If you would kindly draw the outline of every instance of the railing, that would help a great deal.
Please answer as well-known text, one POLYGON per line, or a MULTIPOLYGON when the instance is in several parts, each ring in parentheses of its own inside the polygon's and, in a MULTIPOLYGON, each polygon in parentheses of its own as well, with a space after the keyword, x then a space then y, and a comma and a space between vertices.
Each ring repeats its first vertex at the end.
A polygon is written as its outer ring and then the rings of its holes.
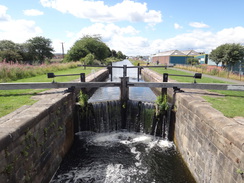
POLYGON ((228 84, 218 84, 204 83, 198 84, 194 79, 194 83, 168 83, 168 76, 192 77, 195 79, 201 79, 202 75, 201 73, 196 73, 193 75, 176 75, 165 73, 163 75, 163 82, 156 82, 158 83, 152 82, 129 82, 127 75, 127 69, 134 68, 138 68, 138 81, 140 73, 143 68, 163 67, 165 68, 173 66, 140 66, 138 63, 138 66, 129 66, 125 65, 121 66, 111 66, 113 65, 105 66, 99 66, 81 65, 77 65, 84 67, 105 67, 109 70, 109 74, 111 74, 112 79, 112 68, 123 68, 123 77, 121 77, 121 82, 85 82, 85 74, 83 73, 78 74, 56 75, 53 73, 48 73, 47 76, 49 78, 78 75, 80 75, 80 83, 76 82, 54 82, 54 81, 50 83, 46 82, 30 83, 0 83, 0 90, 6 90, 25 89, 29 89, 52 88, 68 88, 72 87, 81 88, 89 88, 110 87, 119 87, 123 88, 134 87, 148 87, 152 88, 155 87, 167 89, 168 88, 184 88, 199 89, 222 90, 244 91, 244 85, 228 84))
MULTIPOLYGON (((50 83, 45 82, 31 83, 0 83, 0 90, 4 90, 27 89, 35 89, 46 88, 44 89, 53 88, 88 88, 111 87, 121 87, 121 98, 127 101, 128 97, 128 93, 129 87, 143 87, 158 88, 162 88, 162 94, 167 94, 167 88, 181 89, 182 88, 200 89, 217 90, 225 90, 240 91, 244 91, 244 85, 228 84, 219 84, 203 83, 199 84, 194 81, 194 83, 168 83, 168 76, 173 74, 163 73, 163 82, 143 82, 145 83, 139 82, 129 82, 127 75, 127 69, 132 68, 138 68, 138 79, 142 69, 145 67, 170 67, 168 66, 130 66, 124 65, 122 66, 101 66, 108 68, 110 74, 112 75, 112 68, 123 68, 123 77, 121 77, 121 82, 85 82, 85 73, 76 74, 60 75, 56 75, 53 73, 48 73, 47 76, 49 78, 59 77, 61 76, 80 75, 80 83, 76 82, 61 82, 59 83, 54 81, 50 83)), ((195 73, 195 75, 178 75, 176 76, 188 77, 192 77, 196 79, 201 79, 202 76, 201 73, 195 73)), ((88 65, 79 65, 84 67, 88 67, 88 65)), ((92 66, 95 67, 102 67, 100 66, 92 66)))
MULTIPOLYGON (((26 89, 30 89, 61 88, 68 88, 74 86, 72 87, 81 88, 89 88, 110 87, 119 87, 121 86, 121 82, 83 82, 79 83, 75 82, 50 82, 52 83, 44 82, 40 82, 36 83, 0 83, 0 90, 7 90, 26 89)), ((149 87, 151 88, 155 87, 162 88, 175 88, 175 87, 179 88, 198 89, 219 90, 244 91, 244 85, 227 84, 207 83, 177 83, 153 82, 144 82, 146 83, 138 82, 127 82, 126 87, 149 87)))
POLYGON ((123 77, 126 77, 127 75, 127 69, 133 68, 137 68, 138 69, 137 76, 139 82, 139 77, 141 74, 141 70, 144 68, 161 68, 159 67, 167 69, 169 67, 173 67, 173 65, 157 66, 140 66, 139 62, 138 65, 139 66, 129 66, 125 65, 121 66, 114 66, 110 65, 106 66, 98 66, 82 65, 77 65, 80 67, 84 67, 85 70, 87 66, 88 67, 106 67, 108 70, 110 75, 110 79, 112 82, 113 76, 112 68, 123 68, 123 77))

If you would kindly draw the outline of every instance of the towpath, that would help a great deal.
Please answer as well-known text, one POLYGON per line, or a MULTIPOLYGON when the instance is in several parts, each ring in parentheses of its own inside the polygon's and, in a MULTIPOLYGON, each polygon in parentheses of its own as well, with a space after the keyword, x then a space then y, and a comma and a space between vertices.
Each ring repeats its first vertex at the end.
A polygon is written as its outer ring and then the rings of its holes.
MULTIPOLYGON (((223 81, 227 82, 231 82, 231 83, 244 85, 244 81, 240 81, 226 78, 222 78, 222 77, 215 76, 204 74, 202 74, 203 77, 207 77, 223 81)), ((191 73, 196 73, 196 72, 185 70, 176 68, 172 68, 172 69, 181 71, 191 73)))

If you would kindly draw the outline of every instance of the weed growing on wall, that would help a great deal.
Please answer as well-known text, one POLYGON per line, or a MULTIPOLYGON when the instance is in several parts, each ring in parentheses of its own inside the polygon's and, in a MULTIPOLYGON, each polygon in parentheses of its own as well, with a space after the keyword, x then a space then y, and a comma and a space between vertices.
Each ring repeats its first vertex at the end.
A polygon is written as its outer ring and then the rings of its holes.
POLYGON ((237 168, 236 173, 239 174, 244 177, 244 171, 240 169, 238 169, 237 168))
POLYGON ((78 99, 79 99, 79 103, 81 107, 83 107, 87 106, 89 97, 87 96, 89 95, 85 94, 81 91, 80 91, 78 99))
POLYGON ((168 105, 167 99, 167 95, 159 95, 156 100, 156 113, 157 115, 161 113, 165 113, 165 111, 167 111, 169 106, 168 105))

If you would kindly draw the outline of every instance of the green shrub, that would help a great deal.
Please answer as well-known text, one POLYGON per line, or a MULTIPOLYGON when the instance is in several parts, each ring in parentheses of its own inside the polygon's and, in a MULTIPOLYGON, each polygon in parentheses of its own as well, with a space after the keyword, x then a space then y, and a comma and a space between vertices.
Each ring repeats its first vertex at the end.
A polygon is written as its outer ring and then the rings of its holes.
POLYGON ((215 68, 211 70, 210 73, 212 75, 218 75, 219 74, 219 70, 215 68))

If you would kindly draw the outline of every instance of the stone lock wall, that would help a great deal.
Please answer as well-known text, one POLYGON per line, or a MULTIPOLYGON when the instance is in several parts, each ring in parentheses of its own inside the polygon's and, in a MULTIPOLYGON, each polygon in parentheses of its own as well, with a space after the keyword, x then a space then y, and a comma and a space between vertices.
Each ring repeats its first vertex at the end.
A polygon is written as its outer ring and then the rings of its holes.
MULTIPOLYGON (((200 91, 192 90, 184 90, 184 93, 177 93, 175 96, 175 119, 174 141, 178 149, 192 174, 197 182, 202 183, 244 183, 244 123, 242 123, 243 119, 239 120, 227 118, 220 112, 215 109, 199 95, 200 91)), ((160 75, 147 69, 143 69, 143 74, 148 80, 156 82, 162 82, 162 75, 160 75)), ((168 89, 169 96, 173 96, 173 91, 168 89)))
POLYGON ((188 165, 190 170, 198 182, 210 183, 208 182, 217 183, 239 183, 244 182, 244 177, 241 173, 244 169, 244 125, 239 123, 233 119, 230 119, 226 117, 220 112, 211 107, 212 106, 200 97, 194 96, 191 94, 186 94, 182 93, 176 95, 176 112, 175 135, 175 141, 180 152, 183 158, 188 165))
POLYGON ((30 107, 24 107, 15 112, 14 116, 8 115, 1 119, 0 128, 0 151, 0 180, 3 182, 48 182, 59 165, 62 160, 62 158, 69 149, 73 141, 73 122, 74 116, 75 96, 74 92, 61 95, 62 94, 59 93, 55 94, 45 94, 46 100, 41 100, 30 107))
MULTIPOLYGON (((39 183, 43 182, 44 183, 49 182, 61 162, 63 157, 68 152, 73 142, 74 136, 75 108, 76 100, 78 91, 71 93, 65 93, 63 89, 52 89, 44 92, 34 97, 38 101, 31 106, 24 106, 12 113, 1 118, 0 119, 0 182, 20 183, 22 182, 39 183)), ((97 80, 95 81, 103 80, 109 76, 107 70, 101 70, 85 78, 87 82, 97 80)))

